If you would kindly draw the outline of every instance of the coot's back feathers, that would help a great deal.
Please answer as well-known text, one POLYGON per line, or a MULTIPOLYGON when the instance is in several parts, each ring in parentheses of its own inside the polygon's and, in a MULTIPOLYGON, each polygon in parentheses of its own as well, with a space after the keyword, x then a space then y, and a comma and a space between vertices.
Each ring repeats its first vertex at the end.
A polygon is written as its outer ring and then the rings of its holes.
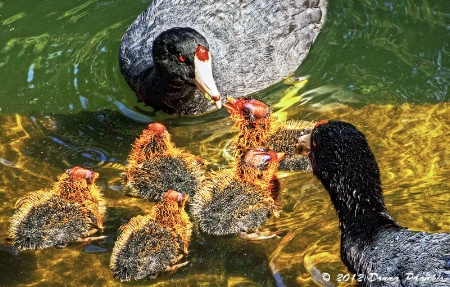
POLYGON ((220 1, 196 1, 154 0, 149 6, 131 25, 123 37, 119 57, 121 64, 126 66, 122 68, 126 79, 133 79, 139 76, 144 70, 153 65, 153 61, 151 53, 154 39, 162 32, 172 27, 189 27, 194 29, 206 38, 213 58, 214 76, 219 89, 224 95, 232 95, 238 97, 254 92, 283 79, 298 67, 306 56, 314 40, 317 36, 325 20, 327 1, 265 1, 261 0, 232 2, 220 1))

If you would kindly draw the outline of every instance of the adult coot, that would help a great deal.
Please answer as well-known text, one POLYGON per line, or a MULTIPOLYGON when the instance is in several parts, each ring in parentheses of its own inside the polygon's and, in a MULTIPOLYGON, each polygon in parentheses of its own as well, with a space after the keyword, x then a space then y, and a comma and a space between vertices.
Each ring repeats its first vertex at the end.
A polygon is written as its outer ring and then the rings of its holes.
POLYGON ((260 0, 254 1, 237 1, 189 0, 185 1, 165 0, 155 0, 131 25, 123 36, 119 53, 119 64, 124 78, 136 94, 139 101, 170 114, 189 115, 205 113, 220 107, 223 94, 238 97, 263 89, 283 79, 296 70, 306 56, 324 23, 328 0, 271 1, 260 0))
POLYGON ((350 271, 356 275, 355 280, 362 286, 450 286, 450 275, 448 262, 450 251, 450 234, 444 233, 429 233, 412 231, 400 226, 388 213, 383 199, 379 169, 374 156, 363 134, 352 125, 348 123, 337 121, 322 121, 317 124, 310 134, 299 140, 299 144, 305 149, 310 149, 309 155, 314 173, 324 186, 329 194, 339 217, 341 233, 341 258, 350 271))

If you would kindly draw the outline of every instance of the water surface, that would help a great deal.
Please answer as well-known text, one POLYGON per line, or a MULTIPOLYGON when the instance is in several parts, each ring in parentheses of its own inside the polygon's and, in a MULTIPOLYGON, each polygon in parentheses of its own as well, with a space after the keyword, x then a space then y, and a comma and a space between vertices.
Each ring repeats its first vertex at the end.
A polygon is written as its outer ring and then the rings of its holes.
MULTIPOLYGON (((50 0, 20 5, 14 2, 0 2, 0 124, 2 132, 0 138, 0 236, 8 237, 9 218, 14 214, 14 204, 21 196, 36 190, 50 188, 57 175, 74 165, 82 165, 100 173, 99 183, 107 199, 108 213, 104 232, 109 238, 89 245, 105 248, 106 252, 88 254, 83 243, 74 243, 63 249, 50 248, 37 251, 24 251, 15 256, 0 250, 0 277, 2 286, 84 286, 154 285, 167 286, 199 286, 209 283, 219 286, 346 286, 335 280, 339 274, 348 274, 339 257, 339 234, 337 217, 326 192, 311 173, 279 173, 283 189, 279 199, 283 209, 280 219, 270 219, 263 228, 279 231, 282 237, 258 243, 245 241, 233 236, 221 237, 197 236, 193 238, 188 257, 190 263, 173 274, 151 281, 145 279, 125 284, 113 279, 108 265, 117 230, 123 221, 151 209, 152 203, 124 196, 121 176, 131 144, 150 120, 164 120, 176 144, 205 159, 210 169, 226 168, 229 161, 223 153, 235 132, 225 110, 196 118, 167 117, 139 104, 121 76, 116 59, 121 35, 150 1, 81 0, 61 1, 50 0), (322 273, 330 273, 332 280, 326 283, 322 278, 322 273)), ((295 104, 284 111, 283 117, 315 121, 323 118, 348 120, 365 133, 380 165, 387 208, 399 223, 412 229, 434 232, 450 231, 448 217, 450 158, 449 154, 450 112, 448 89, 450 77, 450 7, 448 0, 426 1, 378 1, 374 0, 354 1, 330 1, 328 21, 307 58, 297 71, 298 76, 311 76, 306 86, 297 93, 295 104)), ((276 107, 290 87, 281 83, 254 95, 276 107)))

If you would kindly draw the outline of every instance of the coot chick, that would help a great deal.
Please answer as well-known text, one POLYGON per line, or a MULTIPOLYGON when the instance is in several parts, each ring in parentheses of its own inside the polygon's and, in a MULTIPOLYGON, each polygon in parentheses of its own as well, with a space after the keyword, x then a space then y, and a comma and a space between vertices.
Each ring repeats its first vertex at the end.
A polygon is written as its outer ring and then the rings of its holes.
POLYGON ((83 168, 79 166, 75 166, 58 177, 58 180, 55 184, 52 190, 55 194, 58 194, 67 201, 78 203, 83 211, 89 218, 93 225, 97 226, 98 228, 103 229, 103 223, 106 212, 106 201, 104 200, 103 195, 98 187, 95 183, 99 176, 99 173, 83 168))
POLYGON ((158 201, 163 193, 170 189, 177 190, 192 197, 195 193, 204 178, 205 165, 201 159, 181 149, 177 148, 171 140, 171 136, 164 125, 160 123, 151 123, 136 140, 129 155, 125 175, 126 184, 131 196, 142 197, 152 201, 158 201))
POLYGON ((450 233, 431 233, 412 231, 399 225, 388 213, 382 195, 382 187, 378 165, 364 135, 352 125, 345 122, 324 120, 318 123, 309 135, 299 140, 301 146, 305 149, 310 149, 309 156, 315 176, 320 180, 330 196, 339 218, 341 234, 341 257, 343 262, 352 273, 356 274, 361 286, 450 286, 450 275, 448 262, 450 251, 450 233))
POLYGON ((106 204, 101 193, 95 183, 95 181, 98 177, 98 173, 79 167, 74 167, 58 177, 58 180, 51 190, 31 192, 17 201, 16 206, 16 211, 12 218, 9 233, 14 245, 20 249, 40 249, 52 246, 59 247, 63 247, 69 243, 90 235, 97 231, 94 226, 103 230, 103 222, 106 210, 106 204))
POLYGON ((122 38, 119 55, 119 62, 122 74, 140 101, 156 109, 170 114, 189 115, 203 114, 221 107, 221 95, 231 95, 239 97, 258 91, 284 79, 295 71, 307 55, 325 21, 328 0, 301 1, 266 1, 262 0, 238 2, 222 1, 193 1, 156 0, 132 23, 122 38))
POLYGON ((239 158, 232 169, 211 173, 208 179, 203 184, 193 199, 190 210, 201 232, 212 235, 222 235, 253 231, 262 225, 272 215, 278 216, 278 206, 276 199, 280 186, 276 174, 279 162, 283 157, 284 153, 276 153, 261 148, 250 150, 239 158))
POLYGON ((188 196, 175 191, 171 190, 165 193, 162 200, 156 204, 148 215, 134 217, 126 224, 120 228, 121 232, 115 244, 110 261, 110 267, 114 273, 114 277, 124 281, 137 280, 146 277, 149 279, 155 278, 162 273, 170 271, 174 272, 178 268, 187 264, 186 262, 176 264, 188 253, 188 247, 192 230, 192 225, 184 208, 188 196))
POLYGON ((255 99, 249 98, 234 99, 229 97, 228 102, 224 105, 229 112, 234 123, 234 127, 238 128, 238 133, 233 139, 232 144, 232 148, 235 154, 239 155, 245 150, 261 146, 273 151, 285 153, 285 158, 279 163, 279 170, 299 171, 304 170, 311 170, 311 166, 308 158, 303 155, 299 154, 295 151, 295 146, 299 137, 309 133, 314 124, 310 122, 304 121, 288 120, 290 121, 278 120, 272 113, 270 107, 261 101, 255 99))

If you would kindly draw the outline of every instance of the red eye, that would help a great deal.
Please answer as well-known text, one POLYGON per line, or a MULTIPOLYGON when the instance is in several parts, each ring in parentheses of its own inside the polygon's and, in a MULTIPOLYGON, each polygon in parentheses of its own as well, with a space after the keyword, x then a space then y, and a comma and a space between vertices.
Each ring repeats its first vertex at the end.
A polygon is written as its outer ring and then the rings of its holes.
POLYGON ((185 62, 186 61, 186 57, 184 55, 180 54, 178 57, 179 61, 181 62, 185 62))

